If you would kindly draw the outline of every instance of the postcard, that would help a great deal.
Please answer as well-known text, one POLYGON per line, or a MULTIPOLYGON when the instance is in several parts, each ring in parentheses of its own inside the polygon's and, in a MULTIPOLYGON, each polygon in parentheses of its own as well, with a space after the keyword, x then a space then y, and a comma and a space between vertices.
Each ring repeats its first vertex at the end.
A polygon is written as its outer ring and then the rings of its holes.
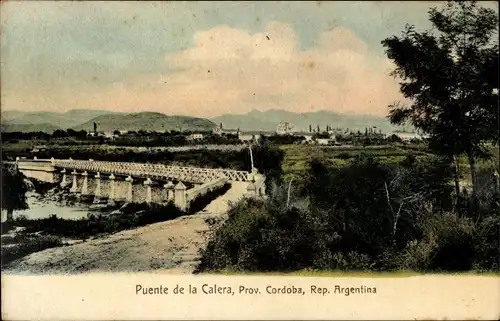
POLYGON ((2 320, 428 320, 500 319, 500 195, 498 67, 498 2, 465 1, 1 1, 1 236, 2 320))

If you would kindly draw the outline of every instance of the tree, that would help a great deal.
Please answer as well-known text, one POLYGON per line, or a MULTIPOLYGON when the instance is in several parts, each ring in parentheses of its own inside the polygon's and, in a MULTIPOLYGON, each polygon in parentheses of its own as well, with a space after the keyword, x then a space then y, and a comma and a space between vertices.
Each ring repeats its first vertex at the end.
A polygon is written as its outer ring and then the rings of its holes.
POLYGON ((484 142, 498 139, 498 130, 496 122, 498 116, 497 99, 493 93, 493 89, 498 87, 498 42, 495 34, 498 28, 498 18, 493 10, 477 6, 475 2, 450 2, 442 11, 434 8, 429 11, 430 20, 437 32, 428 31, 416 32, 414 26, 407 26, 401 37, 393 36, 382 41, 387 55, 397 65, 393 75, 401 80, 400 87, 403 95, 409 102, 408 106, 398 102, 390 106, 389 120, 395 124, 403 124, 408 122, 429 136, 430 147, 454 160, 457 195, 459 172, 457 156, 464 153, 468 156, 473 186, 473 199, 476 199, 476 161, 478 157, 484 157, 488 155, 484 142))
POLYGON ((18 210, 27 209, 28 207, 26 196, 26 192, 28 188, 24 180, 24 176, 13 166, 9 164, 2 164, 1 181, 2 186, 1 191, 1 200, 2 208, 7 211, 7 220, 10 221, 13 219, 13 211, 18 210))
POLYGON ((68 136, 67 132, 63 130, 58 129, 53 132, 52 137, 57 138, 67 137, 68 136))
POLYGON ((269 141, 269 139, 262 135, 259 140, 258 144, 252 147, 253 156, 254 160, 254 165, 257 170, 266 177, 266 188, 269 189, 273 183, 280 185, 283 183, 283 172, 282 165, 284 158, 284 152, 276 146, 272 145, 269 141))
POLYGON ((76 131, 70 128, 69 127, 66 131, 67 135, 70 137, 77 137, 78 135, 76 131))

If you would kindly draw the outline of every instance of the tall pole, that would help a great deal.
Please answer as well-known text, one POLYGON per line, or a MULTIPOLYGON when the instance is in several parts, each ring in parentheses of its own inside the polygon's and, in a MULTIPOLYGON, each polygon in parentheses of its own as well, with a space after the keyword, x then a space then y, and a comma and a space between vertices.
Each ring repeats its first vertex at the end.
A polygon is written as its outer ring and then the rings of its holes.
POLYGON ((251 146, 251 142, 249 145, 249 149, 251 164, 251 172, 253 172, 254 168, 253 154, 251 146))
MULTIPOLYGON (((499 152, 498 156, 498 160, 497 177, 500 176, 500 102, 498 94, 498 88, 496 88, 493 90, 497 97, 497 128, 498 134, 497 138, 498 152, 499 152)), ((498 182, 498 177, 497 180, 498 182)))
POLYGON ((497 161, 498 161, 496 172, 497 181, 498 181, 500 174, 500 102, 498 94, 498 88, 493 88, 492 90, 492 94, 497 96, 497 139, 498 157, 497 161))
POLYGON ((288 189, 287 198, 286 208, 288 209, 289 207, 290 197, 291 191, 291 187, 293 179, 293 176, 290 180, 288 189))

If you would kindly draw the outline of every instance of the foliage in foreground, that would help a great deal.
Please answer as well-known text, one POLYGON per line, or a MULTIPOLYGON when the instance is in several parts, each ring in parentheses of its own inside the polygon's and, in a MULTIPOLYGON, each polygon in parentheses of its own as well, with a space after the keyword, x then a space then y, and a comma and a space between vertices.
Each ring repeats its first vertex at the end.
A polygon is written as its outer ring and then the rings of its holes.
POLYGON ((498 51, 498 15, 494 10, 480 6, 476 1, 449 1, 443 9, 432 8, 429 12, 429 19, 433 27, 433 31, 417 32, 414 26, 408 25, 400 37, 393 36, 382 41, 387 55, 396 65, 393 75, 399 80, 401 92, 410 104, 406 106, 400 103, 392 104, 389 118, 393 124, 402 124, 408 122, 429 135, 430 147, 437 152, 455 160, 456 172, 456 193, 459 193, 458 173, 459 169, 457 160, 459 155, 466 154, 469 162, 472 184, 472 200, 476 202, 476 193, 479 186, 476 173, 477 160, 488 155, 486 143, 495 141, 499 143, 498 112, 498 51))
POLYGON ((288 186, 274 186, 267 200, 244 199, 229 211, 229 219, 215 231, 206 249, 201 251, 202 258, 197 272, 226 270, 243 271, 295 271, 304 269, 393 271, 398 270, 429 271, 499 270, 500 246, 500 221, 498 198, 485 199, 479 215, 465 209, 459 213, 452 213, 450 179, 451 173, 446 172, 438 160, 431 164, 415 164, 408 160, 398 165, 379 164, 372 159, 357 159, 348 168, 336 169, 328 168, 318 161, 312 161, 309 167, 309 177, 300 190, 292 191, 288 197, 288 186))
POLYGON ((0 192, 1 208, 7 210, 7 219, 11 221, 14 210, 20 210, 28 208, 26 193, 28 189, 28 185, 26 183, 24 175, 18 171, 13 165, 2 163, 1 174, 0 180, 1 184, 0 192))

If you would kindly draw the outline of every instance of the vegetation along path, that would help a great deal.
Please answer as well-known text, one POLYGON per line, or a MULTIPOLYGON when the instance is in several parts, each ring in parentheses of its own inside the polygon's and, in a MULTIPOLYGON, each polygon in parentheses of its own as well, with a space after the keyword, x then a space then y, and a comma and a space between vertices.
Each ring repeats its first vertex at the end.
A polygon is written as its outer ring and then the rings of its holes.
POLYGON ((95 272, 123 272, 154 271, 172 273, 192 273, 197 263, 199 249, 206 244, 208 234, 211 225, 221 222, 225 219, 229 206, 229 202, 235 202, 246 193, 246 183, 236 182, 225 194, 213 201, 201 211, 189 216, 183 216, 169 221, 152 224, 135 229, 123 231, 103 238, 92 239, 84 242, 68 246, 53 248, 31 254, 14 263, 6 273, 52 273, 57 274, 95 272))

